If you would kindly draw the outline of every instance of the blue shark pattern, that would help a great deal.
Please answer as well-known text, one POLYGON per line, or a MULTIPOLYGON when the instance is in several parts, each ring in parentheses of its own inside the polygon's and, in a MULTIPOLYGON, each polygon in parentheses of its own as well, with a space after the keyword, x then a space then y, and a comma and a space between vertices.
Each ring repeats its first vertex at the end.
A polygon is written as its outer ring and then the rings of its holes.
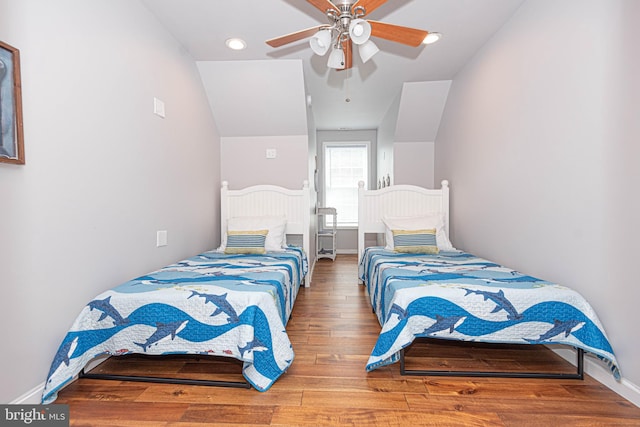
POLYGON ((238 352, 239 350, 241 356, 244 356, 245 353, 249 351, 257 351, 266 350, 266 348, 262 342, 257 338, 255 338, 255 339, 248 343, 243 347, 238 346, 238 352))
POLYGON ((484 300, 490 300, 496 303, 496 307, 490 312, 493 313, 503 310, 507 313, 507 320, 518 320, 522 318, 522 315, 520 315, 510 301, 506 298, 502 289, 496 292, 492 292, 479 290, 465 289, 465 296, 471 294, 477 294, 483 296, 484 300))
POLYGON ((423 331, 419 336, 433 336, 435 333, 448 330, 450 335, 464 320, 466 318, 463 316, 454 316, 444 317, 436 314, 436 321, 430 326, 423 331))
POLYGON ((389 316, 393 314, 395 314, 398 316, 398 320, 402 320, 405 319, 407 314, 405 310, 401 307, 396 304, 393 304, 389 312, 389 316))
POLYGON ((595 311, 583 297, 572 289, 539 279, 460 251, 444 252, 437 254, 402 254, 387 251, 379 247, 366 248, 359 264, 359 278, 365 283, 370 301, 381 325, 382 329, 366 367, 368 371, 397 362, 400 356, 400 350, 410 345, 416 337, 428 336, 438 338, 495 343, 540 344, 560 344, 581 348, 607 365, 616 379, 620 378, 619 368, 612 348, 595 311))
POLYGON ((49 378, 63 363, 67 366, 69 366, 70 358, 74 352, 77 346, 78 342, 78 337, 69 337, 71 338, 62 343, 59 350, 54 358, 48 376, 49 378))
POLYGON ((169 336, 173 340, 178 332, 180 332, 185 326, 188 320, 182 321, 184 322, 179 321, 167 323, 156 322, 156 331, 143 343, 133 342, 140 347, 146 352, 147 348, 153 345, 157 345, 159 341, 169 336))
POLYGON ((584 326, 584 322, 577 320, 573 320, 563 321, 556 319, 554 321, 553 327, 541 335, 536 339, 527 339, 527 341, 533 344, 536 344, 544 342, 558 335, 563 334, 565 338, 569 336, 572 332, 577 330, 584 326))
POLYGON ((56 400, 58 391, 66 384, 90 361, 98 355, 145 354, 206 354, 243 360, 243 374, 248 382, 259 391, 267 391, 292 363, 294 354, 285 326, 291 314, 296 297, 308 269, 306 256, 301 248, 289 246, 285 251, 246 255, 241 254, 227 255, 221 252, 209 251, 132 280, 96 296, 80 313, 60 345, 53 359, 42 396, 42 402, 47 404, 56 400), (229 336, 237 336, 237 343, 229 342, 229 336), (101 316, 94 315, 94 310, 101 311, 101 316), (212 314, 210 303, 216 307, 212 314), (129 313, 125 318, 120 313, 129 313))
POLYGON ((110 302, 111 296, 110 296, 102 300, 95 300, 91 301, 88 305, 90 311, 94 309, 102 311, 102 314, 98 320, 99 322, 105 319, 107 316, 112 318, 115 325, 123 325, 128 323, 128 320, 122 317, 118 311, 112 306, 110 302))
POLYGON ((217 307, 215 311, 210 316, 215 316, 221 313, 224 313, 228 315, 227 320, 230 323, 237 323, 239 320, 238 316, 235 310, 232 306, 227 299, 227 293, 222 295, 218 295, 206 294, 195 291, 190 291, 193 293, 188 298, 195 296, 201 297, 205 299, 205 304, 209 302, 213 304, 217 307))

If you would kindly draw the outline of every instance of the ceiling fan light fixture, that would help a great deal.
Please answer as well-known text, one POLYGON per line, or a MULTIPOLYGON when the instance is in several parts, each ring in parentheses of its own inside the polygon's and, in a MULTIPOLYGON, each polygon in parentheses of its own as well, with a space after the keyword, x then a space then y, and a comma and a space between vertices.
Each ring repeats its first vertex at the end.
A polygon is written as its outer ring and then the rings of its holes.
POLYGON ((231 49, 234 50, 241 50, 245 49, 247 45, 245 41, 239 38, 230 38, 225 41, 226 46, 231 49))
POLYGON ((442 36, 442 34, 437 32, 429 32, 425 38, 423 42, 423 44, 427 45, 432 44, 440 40, 442 36))
POLYGON ((380 50, 373 41, 369 40, 363 44, 359 46, 358 51, 363 63, 365 63, 375 55, 380 50))
POLYGON ((365 19, 371 12, 390 0, 307 0, 307 3, 314 7, 324 14, 328 20, 328 24, 323 24, 304 29, 265 41, 268 45, 276 48, 291 43, 310 38, 309 43, 313 52, 320 56, 324 56, 331 50, 328 56, 327 67, 342 70, 353 68, 354 63, 353 56, 354 44, 358 48, 360 56, 363 62, 368 62, 380 49, 370 40, 375 37, 413 47, 417 47, 424 42, 430 43, 434 36, 433 34, 427 39, 429 32, 421 29, 407 27, 373 20, 365 19))
POLYGON ((349 36, 355 44, 361 45, 368 41, 371 35, 371 24, 365 20, 360 18, 351 20, 349 27, 349 36))
POLYGON ((345 66, 345 58, 344 51, 339 48, 334 48, 331 53, 328 60, 327 65, 328 67, 336 69, 343 69, 345 66))
POLYGON ((327 53, 331 45, 331 41, 332 35, 330 30, 325 29, 319 31, 314 35, 312 37, 309 42, 310 46, 314 53, 318 55, 323 56, 327 53))

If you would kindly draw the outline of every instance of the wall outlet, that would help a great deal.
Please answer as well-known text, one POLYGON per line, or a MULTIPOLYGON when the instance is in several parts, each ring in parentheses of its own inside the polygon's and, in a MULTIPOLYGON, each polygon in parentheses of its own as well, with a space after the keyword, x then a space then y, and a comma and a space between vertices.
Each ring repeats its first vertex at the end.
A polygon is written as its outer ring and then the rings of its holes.
POLYGON ((165 246, 168 244, 168 240, 167 231, 165 230, 160 230, 162 231, 157 231, 157 247, 165 246))
POLYGON ((277 155, 277 152, 275 148, 270 148, 272 149, 266 149, 266 158, 269 159, 275 159, 277 155))

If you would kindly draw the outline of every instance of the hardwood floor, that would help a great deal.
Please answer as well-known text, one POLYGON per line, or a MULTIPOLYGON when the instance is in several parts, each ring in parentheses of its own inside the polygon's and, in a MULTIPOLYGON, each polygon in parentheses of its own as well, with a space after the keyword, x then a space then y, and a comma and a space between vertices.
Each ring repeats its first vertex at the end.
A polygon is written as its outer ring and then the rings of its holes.
MULTIPOLYGON (((588 376, 583 380, 566 380, 429 377, 400 376, 398 363, 366 374, 364 367, 381 328, 366 299, 363 287, 357 284, 356 256, 338 256, 336 261, 320 260, 316 265, 311 287, 301 289, 287 329, 295 351, 295 359, 290 369, 267 392, 261 393, 253 389, 243 389, 79 379, 61 391, 56 402, 70 404, 71 426, 227 426, 232 425, 311 426, 315 425, 448 426, 640 426, 640 409, 588 376)), ((505 347, 497 349, 443 342, 441 345, 413 346, 410 354, 423 356, 419 359, 413 358, 406 363, 431 363, 433 367, 455 367, 459 369, 496 369, 500 367, 576 371, 571 365, 543 346, 526 352, 519 347, 505 347)), ((202 379, 213 363, 224 380, 241 378, 237 361, 197 360, 182 357, 157 361, 112 358, 100 366, 100 370, 120 373, 191 374, 202 379)))

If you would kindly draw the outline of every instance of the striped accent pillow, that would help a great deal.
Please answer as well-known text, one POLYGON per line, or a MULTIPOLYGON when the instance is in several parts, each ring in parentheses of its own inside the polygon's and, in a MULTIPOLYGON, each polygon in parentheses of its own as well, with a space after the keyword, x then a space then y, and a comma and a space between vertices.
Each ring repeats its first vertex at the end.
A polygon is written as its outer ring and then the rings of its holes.
POLYGON ((417 253, 436 254, 439 252, 436 240, 436 228, 431 229, 413 230, 392 230, 393 235, 394 249, 396 252, 405 253, 417 253))
POLYGON ((227 241, 225 251, 226 254, 265 254, 265 241, 268 233, 268 229, 262 230, 236 231, 228 231, 227 236, 227 241))

